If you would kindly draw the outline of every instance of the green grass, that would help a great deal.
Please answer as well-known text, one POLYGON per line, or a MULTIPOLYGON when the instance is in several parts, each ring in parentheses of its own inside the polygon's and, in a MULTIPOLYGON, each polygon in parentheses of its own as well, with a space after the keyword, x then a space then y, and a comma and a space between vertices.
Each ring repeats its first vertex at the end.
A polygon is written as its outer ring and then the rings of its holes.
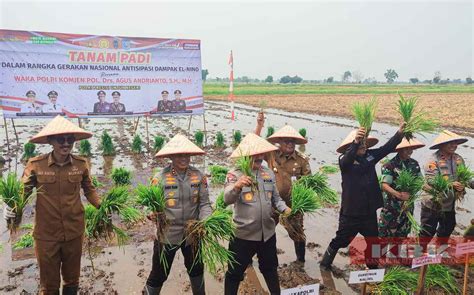
POLYGON ((325 165, 319 168, 319 169, 322 173, 327 174, 332 174, 336 173, 340 171, 339 167, 334 165, 325 165))
POLYGON ((136 154, 140 154, 142 152, 143 142, 141 138, 138 134, 136 134, 133 139, 132 144, 132 152, 136 154))
POLYGON ((132 174, 131 171, 123 167, 119 167, 121 168, 115 168, 112 170, 111 177, 113 181, 116 186, 126 185, 130 185, 131 183, 132 174))
POLYGON ((211 175, 211 182, 214 184, 224 184, 226 180, 226 176, 229 170, 228 168, 222 166, 216 165, 212 165, 208 167, 211 175))
POLYGON ((19 240, 15 243, 14 243, 12 247, 15 251, 16 250, 34 247, 34 240, 32 234, 33 233, 27 233, 23 235, 22 235, 19 240))
POLYGON ((200 146, 198 147, 203 147, 204 141, 204 136, 205 136, 204 132, 199 130, 195 132, 194 137, 196 145, 200 146))
POLYGON ((154 137, 154 151, 157 152, 160 150, 161 150, 165 143, 165 138, 162 136, 158 135, 154 137))
POLYGON ((270 126, 267 128, 267 132, 266 137, 267 138, 274 134, 275 130, 276 129, 272 126, 270 126))
POLYGON ((29 142, 24 145, 24 152, 21 159, 25 161, 27 161, 31 158, 37 156, 38 154, 39 153, 35 152, 36 146, 34 143, 31 143, 29 142))
MULTIPOLYGON (((474 85, 403 85, 393 84, 389 85, 385 84, 377 85, 362 85, 352 84, 348 85, 334 84, 333 85, 323 84, 256 84, 234 83, 234 95, 265 95, 318 94, 326 95, 339 94, 370 94, 370 95, 408 93, 412 94, 423 93, 474 93, 474 85)), ((206 82, 203 89, 204 95, 228 95, 228 83, 212 83, 206 82)))
POLYGON ((81 140, 79 144, 79 153, 80 155, 85 157, 89 157, 92 155, 91 148, 91 143, 86 139, 82 140, 81 140))
POLYGON ((223 133, 220 131, 218 131, 216 135, 215 144, 216 147, 221 148, 225 147, 225 141, 223 133))

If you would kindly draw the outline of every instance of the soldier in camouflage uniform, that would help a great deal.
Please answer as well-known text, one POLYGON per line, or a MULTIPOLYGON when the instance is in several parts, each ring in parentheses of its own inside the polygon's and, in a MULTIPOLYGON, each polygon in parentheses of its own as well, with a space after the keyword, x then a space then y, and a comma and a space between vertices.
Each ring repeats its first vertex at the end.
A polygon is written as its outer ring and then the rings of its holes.
MULTIPOLYGON (((309 158, 305 155, 295 150, 296 144, 307 144, 307 139, 301 136, 295 129, 288 125, 286 125, 270 136, 267 140, 272 143, 279 145, 279 149, 266 155, 265 159, 270 169, 274 172, 276 179, 276 184, 281 197, 290 208, 291 206, 291 189, 292 185, 295 181, 303 176, 312 174, 309 162, 309 158)), ((305 262, 305 253, 306 241, 297 237, 289 236, 293 240, 296 256, 298 262, 305 262)), ((261 111, 257 118, 257 127, 255 133, 259 136, 264 125, 264 115, 261 111)), ((303 215, 294 215, 302 229, 303 227, 303 215)), ((275 221, 278 222, 278 215, 275 215, 275 221)))
POLYGON ((399 173, 403 169, 409 170, 414 175, 422 176, 420 167, 417 161, 411 157, 413 150, 423 147, 424 144, 414 139, 409 141, 404 138, 400 144, 396 148, 397 155, 388 162, 382 166, 382 185, 384 204, 381 212, 378 226, 379 228, 379 236, 388 238, 391 237, 407 237, 411 229, 407 214, 407 209, 412 215, 414 209, 412 205, 410 208, 405 208, 404 203, 409 197, 408 192, 401 192, 396 190, 395 183, 399 173))
MULTIPOLYGON (((194 263, 195 254, 192 248, 184 239, 186 225, 188 221, 201 220, 209 216, 212 212, 209 199, 207 180, 205 175, 195 167, 189 165, 191 155, 202 155, 206 153, 182 135, 178 134, 169 141, 155 156, 160 157, 169 157, 172 163, 154 176, 151 183, 155 185, 160 183, 163 187, 166 203, 165 213, 169 224, 164 240, 155 240, 154 245, 152 263, 152 269, 146 283, 143 293, 149 295, 159 295, 163 284, 167 279, 176 253, 180 248, 184 257, 184 261, 191 283, 191 288, 194 295, 205 295, 204 276, 204 265, 199 262, 194 263), (160 259, 161 251, 165 251, 164 255, 165 263, 160 259)), ((151 215, 150 219, 155 220, 156 216, 151 215)))

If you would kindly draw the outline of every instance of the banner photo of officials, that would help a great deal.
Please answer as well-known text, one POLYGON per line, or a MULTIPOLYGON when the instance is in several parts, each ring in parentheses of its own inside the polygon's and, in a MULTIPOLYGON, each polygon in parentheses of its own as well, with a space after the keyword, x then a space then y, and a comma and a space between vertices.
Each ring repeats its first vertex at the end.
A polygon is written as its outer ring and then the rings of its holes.
POLYGON ((33 31, 0 30, 0 73, 2 84, 0 91, 0 109, 6 118, 46 118, 61 115, 69 117, 103 117, 196 115, 205 112, 202 91, 200 40, 103 36, 37 32, 33 31))

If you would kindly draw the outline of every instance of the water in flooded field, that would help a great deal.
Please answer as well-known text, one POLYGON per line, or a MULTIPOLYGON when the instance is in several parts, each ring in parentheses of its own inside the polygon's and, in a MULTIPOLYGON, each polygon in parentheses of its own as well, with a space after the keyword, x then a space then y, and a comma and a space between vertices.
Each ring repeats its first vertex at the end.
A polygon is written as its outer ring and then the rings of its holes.
MULTIPOLYGON (((100 249, 94 261, 96 271, 92 272, 87 256, 83 256, 81 279, 82 290, 92 293, 140 294, 151 267, 153 225, 146 223, 133 230, 132 242, 124 248, 112 247, 100 249)), ((135 127, 133 119, 96 119, 82 121, 83 127, 95 134, 91 141, 94 155, 91 159, 92 174, 110 186, 108 176, 113 167, 126 167, 134 172, 134 183, 145 183, 155 169, 163 166, 167 161, 157 162, 153 157, 153 152, 146 152, 140 155, 132 155, 131 150, 131 143, 135 127), (111 135, 116 146, 117 155, 113 157, 103 157, 97 149, 101 133, 105 130, 111 135)), ((306 128, 309 142, 305 147, 301 147, 310 158, 313 171, 324 165, 337 165, 338 155, 335 151, 339 144, 357 124, 351 120, 332 117, 327 117, 269 109, 266 113, 266 127, 273 126, 277 129, 286 124, 291 124, 295 129, 306 128)), ((241 130, 243 135, 255 129, 257 108, 236 104, 236 122, 232 123, 229 118, 230 110, 228 103, 214 102, 207 102, 205 115, 207 132, 207 155, 200 158, 196 157, 192 160, 194 165, 201 169, 213 164, 229 166, 228 157, 233 148, 222 150, 212 148, 217 131, 223 132, 229 146, 232 139, 232 130, 241 130)), ((305 273, 307 278, 318 279, 326 286, 333 287, 343 294, 356 293, 347 284, 343 278, 321 273, 317 264, 330 241, 334 237, 338 224, 338 207, 321 209, 316 215, 305 217, 305 225, 308 244, 312 243, 307 249, 305 266, 298 272, 305 273)), ((20 293, 23 289, 28 292, 36 292, 39 278, 35 259, 12 261, 9 234, 5 229, 5 221, 0 219, 0 241, 4 248, 0 256, 0 293, 20 293)), ((148 119, 148 136, 147 138, 145 118, 140 119, 137 130, 146 144, 149 138, 151 151, 153 144, 153 137, 158 134, 169 138, 178 132, 187 132, 189 124, 189 117, 148 119)), ((163 294, 192 294, 181 253, 178 251, 168 280, 163 287, 163 294)), ((295 258, 293 243, 282 226, 277 226, 277 246, 280 250, 279 260, 284 275, 291 272, 284 271, 295 258)), ((20 160, 22 148, 18 146, 10 124, 9 129, 11 149, 8 155, 13 160, 1 167, 2 174, 11 171, 21 175, 24 166, 20 160)), ((460 233, 474 215, 474 190, 468 190, 464 203, 460 204, 457 216, 458 226, 455 230, 460 233)), ((16 124, 20 145, 24 143, 33 135, 40 131, 47 121, 37 120, 17 120, 16 124)), ((397 126, 375 123, 371 134, 380 139, 380 146, 398 130, 397 126)), ((464 157, 467 165, 474 168, 474 139, 470 137, 468 142, 458 148, 457 152, 464 157)), ((223 294, 223 273, 218 279, 206 273, 206 289, 209 294, 223 294)), ((193 136, 195 131, 204 129, 203 117, 192 117, 189 135, 193 136)), ((413 157, 423 164, 432 151, 426 147, 414 152, 413 157)), ((349 257, 338 254, 335 261, 335 267, 345 270, 348 268, 349 257)), ((329 175, 330 185, 340 193, 340 173, 329 175)), ((224 187, 210 184, 211 198, 213 201, 224 187)), ((34 210, 28 210, 23 223, 32 222, 34 210)), ((50 147, 46 145, 37 145, 37 151, 41 153, 50 152, 50 147)), ((0 141, 5 155, 7 150, 5 134, 1 133, 0 141)), ((427 135, 427 138, 418 138, 429 146, 436 135, 427 135)), ((260 281, 264 284, 255 260, 254 265, 260 281)), ((414 216, 419 220, 419 207, 414 216)), ((348 272, 343 272, 342 276, 348 276, 348 272)), ((293 281, 282 277, 282 281, 293 281)), ((262 135, 267 134, 264 128, 262 135)))

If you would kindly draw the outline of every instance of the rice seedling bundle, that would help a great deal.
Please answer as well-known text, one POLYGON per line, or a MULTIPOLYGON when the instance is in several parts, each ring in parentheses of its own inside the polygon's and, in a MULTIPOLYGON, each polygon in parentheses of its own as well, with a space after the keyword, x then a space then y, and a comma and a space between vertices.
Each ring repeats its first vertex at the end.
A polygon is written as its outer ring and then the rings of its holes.
MULTIPOLYGON (((89 212, 86 211, 86 218, 91 219, 86 222, 88 228, 86 231, 89 237, 92 237, 96 239, 103 238, 110 240, 116 236, 119 246, 124 245, 128 237, 128 236, 124 230, 116 226, 112 222, 112 214, 116 213, 121 217, 128 216, 132 210, 129 209, 128 196, 129 198, 128 188, 124 186, 118 186, 110 189, 103 198, 100 207, 94 211, 89 208, 89 212)), ((131 220, 123 220, 126 222, 132 221, 131 220)))
POLYGON ((225 147, 225 141, 223 133, 220 131, 218 131, 216 135, 216 140, 215 145, 216 147, 221 148, 225 147))
POLYGON ((160 242, 164 242, 169 223, 166 217, 165 211, 166 203, 163 186, 159 185, 151 185, 147 186, 140 183, 135 190, 136 196, 136 203, 142 206, 146 207, 149 212, 155 212, 157 215, 157 220, 156 224, 157 228, 157 236, 160 242))
POLYGON ((211 215, 204 219, 199 221, 195 220, 188 222, 185 229, 187 242, 193 247, 195 255, 194 265, 198 262, 202 263, 210 273, 215 275, 220 267, 223 268, 227 265, 235 263, 234 254, 225 247, 221 245, 220 241, 228 241, 235 237, 235 227, 231 215, 224 211, 216 210, 211 215))
POLYGON ((229 214, 231 217, 233 214, 232 210, 226 208, 229 206, 225 203, 224 196, 224 191, 221 191, 215 201, 215 210, 219 210, 229 214))
POLYGON ((136 154, 138 154, 142 152, 143 141, 139 135, 140 134, 136 134, 133 139, 132 144, 132 152, 136 154))
POLYGON ((414 204, 418 197, 423 187, 424 183, 424 178, 418 175, 415 175, 410 171, 406 169, 401 169, 398 173, 398 175, 394 182, 396 190, 400 192, 405 192, 409 193, 409 199, 404 202, 404 210, 410 209, 410 212, 414 206, 414 204))
POLYGON ((305 213, 314 213, 317 209, 321 208, 321 205, 314 190, 305 186, 301 183, 296 182, 292 187, 291 204, 291 214, 288 216, 280 215, 280 221, 287 231, 290 237, 295 241, 304 241, 306 237, 305 236, 304 230, 299 221, 305 213))
MULTIPOLYGON (((311 175, 306 175, 300 178, 297 182, 307 188, 312 190, 316 193, 316 197, 319 203, 325 204, 329 204, 333 205, 339 203, 338 193, 330 187, 329 184, 327 175, 318 172, 311 175)), ((292 193, 292 199, 293 197, 293 191, 292 193)))
POLYGON ((132 175, 131 171, 123 167, 119 167, 121 168, 115 168, 112 170, 111 177, 115 185, 118 186, 130 185, 131 183, 131 179, 132 175))
POLYGON ((307 132, 308 131, 304 128, 300 128, 302 129, 299 129, 299 133, 302 137, 306 138, 307 132))
POLYGON ((437 132, 439 128, 439 124, 434 120, 428 117, 426 112, 420 112, 415 115, 415 110, 418 105, 418 98, 416 97, 405 98, 399 93, 400 98, 398 101, 398 112, 406 123, 405 127, 404 132, 406 139, 410 139, 414 137, 414 134, 433 133, 437 132))
POLYGON ((320 171, 325 174, 333 174, 339 172, 340 170, 338 166, 330 165, 325 165, 319 168, 320 171))
POLYGON ((34 143, 31 143, 29 142, 24 145, 24 152, 21 159, 25 161, 28 161, 29 159, 38 155, 39 154, 35 152, 36 146, 34 143))
POLYGON ((274 134, 275 130, 273 126, 269 126, 267 129, 267 131, 266 138, 267 138, 274 134))
POLYGON ((102 150, 102 154, 105 156, 115 155, 115 149, 111 136, 105 131, 104 131, 101 137, 101 143, 99 148, 102 150))
POLYGON ((417 273, 410 270, 404 267, 399 266, 395 266, 388 269, 385 274, 382 282, 378 283, 374 285, 373 293, 378 294, 398 294, 409 295, 413 293, 417 287, 417 283, 418 277, 417 273))
POLYGON ((427 179, 427 184, 431 187, 428 192, 431 196, 431 201, 436 205, 440 207, 444 199, 448 198, 449 194, 454 192, 453 191, 452 182, 446 177, 440 174, 436 174, 433 178, 427 179))
POLYGON ((252 171, 253 165, 253 161, 251 156, 241 156, 237 159, 236 164, 236 168, 242 172, 243 174, 252 178, 252 191, 256 191, 257 187, 256 176, 254 175, 252 171))
POLYGON ((19 240, 15 243, 14 243, 12 247, 14 250, 18 250, 28 248, 30 248, 34 246, 34 240, 32 234, 33 233, 27 233, 23 235, 22 235, 19 240))
POLYGON ((211 182, 214 184, 224 184, 226 180, 226 176, 229 170, 228 168, 222 166, 214 165, 213 165, 209 167, 209 168, 211 176, 211 182))
POLYGON ((157 152, 163 148, 165 142, 165 138, 159 135, 158 135, 154 137, 154 151, 157 152))
POLYGON ((28 195, 25 191, 24 184, 18 179, 15 173, 9 172, 6 177, 0 177, 0 199, 7 205, 12 208, 16 215, 15 220, 8 220, 7 226, 11 233, 16 232, 17 229, 22 220, 23 212, 26 206, 31 200, 36 193, 36 189, 33 189, 28 195))
POLYGON ((233 145, 236 146, 239 144, 240 144, 241 140, 242 140, 242 136, 241 131, 237 130, 233 133, 233 145))
POLYGON ((459 294, 460 291, 457 284, 454 274, 454 270, 443 265, 439 264, 431 264, 427 266, 427 271, 425 281, 426 290, 429 292, 429 290, 436 287, 441 289, 447 294, 459 294))
POLYGON ((20 226, 20 229, 23 230, 33 230, 34 226, 32 223, 26 223, 28 224, 24 224, 20 226))
POLYGON ((265 110, 267 106, 267 101, 263 99, 259 101, 260 113, 263 113, 265 110))
MULTIPOLYGON (((456 177, 457 181, 461 183, 464 187, 469 187, 471 181, 474 177, 474 172, 470 168, 463 164, 462 164, 458 166, 457 165, 456 177)), ((464 192, 461 192, 455 191, 457 199, 463 199, 464 197, 464 192)))
POLYGON ((352 112, 355 118, 359 122, 359 126, 365 128, 366 132, 366 137, 368 136, 371 130, 372 125, 375 119, 375 115, 377 107, 377 101, 375 97, 369 101, 364 103, 362 102, 357 102, 353 104, 352 108, 352 112))
POLYGON ((90 140, 84 139, 80 141, 79 146, 79 153, 81 156, 88 157, 92 155, 91 149, 91 145, 89 141, 90 140))
POLYGON ((104 186, 104 184, 98 180, 96 176, 92 176, 92 182, 93 186, 97 189, 98 188, 100 188, 104 186))
POLYGON ((204 142, 204 132, 200 131, 196 131, 195 135, 194 136, 196 145, 199 145, 197 146, 202 147, 204 142))

